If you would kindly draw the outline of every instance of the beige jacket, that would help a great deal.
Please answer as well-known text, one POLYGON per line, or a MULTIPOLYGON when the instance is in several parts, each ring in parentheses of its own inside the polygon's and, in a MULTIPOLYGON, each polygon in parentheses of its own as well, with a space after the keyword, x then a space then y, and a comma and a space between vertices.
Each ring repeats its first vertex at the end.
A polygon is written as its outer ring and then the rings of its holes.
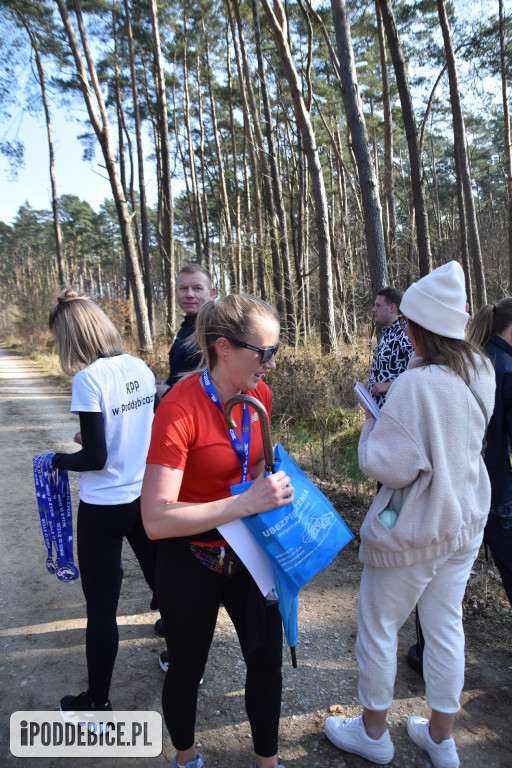
MULTIPOLYGON (((420 367, 420 358, 414 356, 405 372, 392 383, 377 421, 372 419, 366 421, 359 440, 359 467, 369 476, 379 481, 382 486, 367 514, 361 528, 360 560, 366 564, 385 567, 407 566, 453 553, 483 530, 490 506, 490 483, 481 454, 482 440, 485 429, 485 419, 477 400, 462 378, 443 366, 420 367), (376 515, 387 506, 400 514, 394 528, 388 529, 376 515)), ((480 396, 490 419, 494 405, 495 380, 493 368, 477 356, 478 375, 472 374, 472 385, 480 396)))

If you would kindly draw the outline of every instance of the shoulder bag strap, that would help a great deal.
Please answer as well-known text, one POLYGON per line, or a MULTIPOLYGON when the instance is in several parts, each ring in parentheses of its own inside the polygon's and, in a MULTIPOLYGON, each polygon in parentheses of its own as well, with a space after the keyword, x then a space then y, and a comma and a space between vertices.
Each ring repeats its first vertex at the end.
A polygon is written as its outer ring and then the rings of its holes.
POLYGON ((488 425, 488 416, 484 405, 482 400, 476 391, 471 384, 467 383, 467 385, 471 391, 478 403, 483 413, 485 421, 485 427, 484 436, 482 440, 482 448, 481 452, 483 458, 485 454, 487 446, 486 436, 488 425))

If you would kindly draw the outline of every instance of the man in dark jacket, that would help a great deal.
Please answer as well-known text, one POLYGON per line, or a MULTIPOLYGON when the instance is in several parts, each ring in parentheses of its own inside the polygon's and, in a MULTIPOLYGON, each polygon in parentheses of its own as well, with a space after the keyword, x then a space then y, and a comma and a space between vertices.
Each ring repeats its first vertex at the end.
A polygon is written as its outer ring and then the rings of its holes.
POLYGON ((381 408, 384 403, 386 394, 393 381, 406 369, 410 358, 413 353, 413 349, 405 332, 400 314, 401 293, 395 288, 389 286, 378 291, 372 310, 376 323, 382 327, 382 333, 376 348, 374 352, 371 369, 367 384, 369 390, 381 408))
POLYGON ((488 425, 485 461, 491 483, 491 507, 484 533, 484 543, 488 545, 495 563, 498 569, 509 601, 512 606, 512 473, 510 459, 512 431, 512 327, 510 325, 502 335, 493 334, 484 348, 494 364, 496 376, 496 385, 495 408, 488 425), (508 333, 508 341, 503 337, 508 333))
MULTIPOLYGON (((157 393, 161 399, 177 382, 182 374, 193 370, 199 365, 198 350, 197 346, 190 345, 190 337, 194 333, 197 315, 201 306, 214 297, 216 292, 212 285, 212 280, 209 270, 197 263, 191 263, 183 266, 178 274, 176 286, 176 293, 179 306, 185 314, 184 319, 169 351, 169 364, 170 370, 169 377, 165 380, 160 380, 156 382, 157 393)), ((159 656, 159 662, 163 671, 167 671, 169 660, 168 650, 163 650, 159 656)), ((161 617, 155 623, 154 627, 157 634, 163 637, 164 631, 161 617)))
POLYGON ((177 300, 180 307, 185 314, 185 317, 169 351, 170 375, 165 381, 157 381, 157 392, 161 398, 172 388, 182 374, 195 369, 199 362, 196 348, 190 346, 189 337, 194 333, 197 314, 202 305, 215 296, 215 290, 212 286, 212 280, 209 271, 199 263, 191 263, 183 266, 178 275, 176 287, 177 300))

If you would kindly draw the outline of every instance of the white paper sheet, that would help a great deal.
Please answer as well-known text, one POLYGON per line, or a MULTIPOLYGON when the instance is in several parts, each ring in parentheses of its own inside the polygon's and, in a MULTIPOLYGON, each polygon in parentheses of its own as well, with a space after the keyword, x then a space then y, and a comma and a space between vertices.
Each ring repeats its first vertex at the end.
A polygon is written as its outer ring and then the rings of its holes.
POLYGON ((219 531, 243 562, 253 577, 257 585, 264 596, 268 594, 274 585, 274 577, 273 568, 269 559, 245 524, 240 520, 236 520, 229 523, 218 526, 219 531))
POLYGON ((366 388, 361 382, 357 382, 353 389, 360 399, 364 406, 368 408, 376 420, 378 418, 380 410, 379 406, 373 397, 366 388))

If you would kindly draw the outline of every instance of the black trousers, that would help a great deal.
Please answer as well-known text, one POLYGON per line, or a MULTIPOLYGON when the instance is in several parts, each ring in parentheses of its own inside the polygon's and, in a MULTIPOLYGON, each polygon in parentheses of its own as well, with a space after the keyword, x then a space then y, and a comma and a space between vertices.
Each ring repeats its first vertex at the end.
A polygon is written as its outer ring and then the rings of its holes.
POLYGON ((148 538, 143 527, 140 511, 140 498, 132 502, 119 505, 97 505, 79 501, 77 527, 77 547, 80 576, 87 609, 86 650, 89 686, 88 690, 91 700, 96 703, 105 702, 109 697, 109 690, 118 647, 119 638, 116 615, 122 580, 121 556, 123 540, 125 536, 137 558, 145 578, 151 590, 155 590, 155 547, 148 538))
POLYGON ((268 758, 278 752, 278 733, 282 686, 282 624, 277 604, 269 606, 247 570, 233 576, 222 575, 208 568, 195 557, 186 542, 170 539, 157 541, 157 597, 163 621, 169 657, 169 667, 164 684, 162 699, 164 717, 174 748, 184 752, 194 744, 198 686, 203 675, 216 624, 219 606, 223 604, 236 630, 246 665, 245 704, 251 728, 255 753, 268 758))
POLYGON ((512 606, 512 521, 508 519, 495 514, 490 513, 484 531, 484 543, 489 547, 495 564, 500 574, 503 586, 506 592, 509 601, 512 606))

